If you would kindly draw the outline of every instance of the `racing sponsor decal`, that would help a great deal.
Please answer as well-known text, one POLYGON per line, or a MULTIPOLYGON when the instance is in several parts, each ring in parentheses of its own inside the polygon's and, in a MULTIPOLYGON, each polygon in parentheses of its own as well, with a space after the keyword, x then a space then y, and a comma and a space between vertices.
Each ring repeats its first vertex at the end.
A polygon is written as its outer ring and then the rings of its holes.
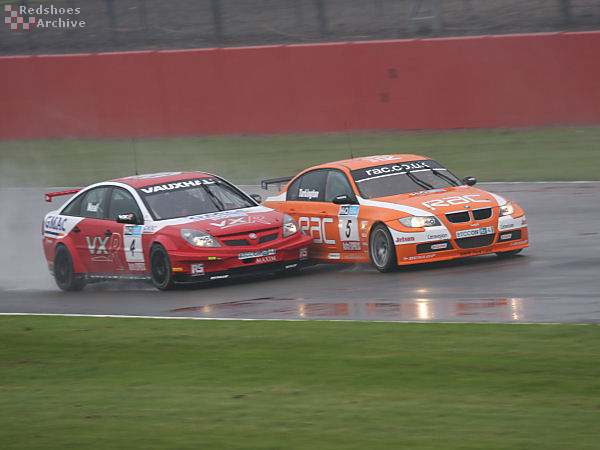
POLYGON ((340 205, 339 215, 350 216, 358 216, 359 210, 359 205, 340 205))
POLYGON ((338 218, 339 226, 340 241, 344 242, 347 241, 359 241, 359 228, 358 221, 359 205, 344 205, 340 206, 338 218))
POLYGON ((509 244, 510 246, 514 246, 519 245, 528 244, 528 240, 521 240, 523 241, 514 242, 509 244))
POLYGON ((320 192, 316 190, 312 189, 299 189, 298 197, 301 198, 306 198, 310 200, 314 198, 318 198, 320 192))
POLYGON ((513 219, 510 217, 500 217, 498 223, 498 229, 501 231, 514 229, 527 226, 527 223, 525 217, 523 217, 520 219, 513 219))
POLYGON ((408 243, 413 242, 416 240, 414 236, 397 236, 395 239, 395 243, 398 244, 408 243))
POLYGON ((65 225, 68 221, 68 217, 54 216, 51 215, 46 217, 45 224, 45 228, 48 233, 50 229, 54 232, 66 231, 65 225))
POLYGON ((436 207, 450 206, 462 204, 473 203, 488 203, 492 200, 484 199, 477 199, 473 197, 482 197, 478 194, 468 194, 470 195, 456 196, 451 196, 440 199, 431 200, 423 202, 422 201, 422 205, 432 210, 436 210, 436 207))
POLYGON ((429 240, 442 240, 449 239, 451 236, 449 232, 445 231, 444 232, 434 233, 436 234, 428 233, 426 235, 426 239, 429 240))
POLYGON ((299 249, 299 259, 303 260, 308 258, 308 249, 307 247, 303 247, 299 249))
POLYGON ((467 230, 457 231, 456 234, 456 238, 461 238, 477 236, 490 234, 494 233, 494 227, 482 227, 482 228, 467 230))
POLYGON ((325 224, 334 222, 332 218, 309 217, 303 216, 299 218, 299 225, 303 233, 311 235, 315 244, 321 244, 323 243, 331 245, 335 245, 336 241, 333 239, 327 239, 325 231, 325 224))
POLYGON ((199 215, 190 216, 185 219, 196 221, 211 220, 218 220, 228 218, 246 216, 248 215, 246 213, 239 210, 233 210, 231 211, 227 211, 210 213, 199 215))
POLYGON ((274 255, 270 256, 261 257, 256 259, 256 263, 262 263, 275 262, 277 259, 278 258, 274 255))
POLYGON ((202 275, 205 273, 204 270, 204 264, 191 264, 190 269, 191 274, 194 275, 202 275))
POLYGON ((160 228, 155 225, 144 225, 142 229, 142 233, 145 234, 152 234, 156 232, 156 231, 160 228))
POLYGON ((509 222, 503 221, 505 222, 499 222, 498 227, 499 230, 507 230, 511 229, 516 228, 518 227, 517 223, 513 221, 507 221, 509 222))
POLYGON ((439 250, 444 249, 448 247, 448 243, 444 242, 444 243, 433 244, 429 247, 433 250, 439 250))
POLYGON ((255 258, 259 258, 261 257, 275 255, 276 253, 276 249, 268 249, 266 250, 256 251, 246 252, 238 254, 238 259, 243 260, 241 259, 255 258))
POLYGON ((78 217, 64 216, 50 214, 45 217, 44 224, 44 236, 47 237, 60 239, 66 236, 83 218, 78 217))
POLYGON ((140 225, 125 225, 124 228, 123 234, 126 235, 141 235, 142 233, 142 226, 140 225))
POLYGON ((145 271, 146 269, 146 267, 144 263, 142 262, 133 262, 135 263, 130 263, 128 264, 129 270, 134 271, 145 271))
POLYGON ((340 253, 329 253, 328 255, 328 259, 332 259, 339 260, 341 257, 340 253))
POLYGON ((501 234, 499 238, 501 240, 508 240, 512 238, 512 233, 504 233, 506 234, 501 234))
POLYGON ((416 160, 404 162, 383 164, 381 165, 358 169, 351 171, 353 179, 358 183, 371 179, 380 177, 404 174, 408 171, 419 171, 432 169, 447 170, 434 160, 416 160))
POLYGON ((343 250, 348 251, 361 251, 361 243, 359 242, 342 242, 342 244, 343 250))
POLYGON ((430 254, 426 255, 419 255, 407 257, 404 257, 403 260, 406 261, 420 260, 433 258, 437 256, 436 254, 430 254))

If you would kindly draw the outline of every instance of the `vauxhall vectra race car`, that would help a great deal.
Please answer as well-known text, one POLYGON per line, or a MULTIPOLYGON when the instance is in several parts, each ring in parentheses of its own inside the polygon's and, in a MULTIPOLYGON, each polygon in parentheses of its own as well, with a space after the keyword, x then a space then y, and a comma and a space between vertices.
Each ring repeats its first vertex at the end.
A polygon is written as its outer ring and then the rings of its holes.
POLYGON ((310 168, 293 178, 282 178, 262 181, 263 189, 270 184, 292 181, 277 195, 266 199, 265 205, 294 217, 302 230, 314 238, 309 256, 319 261, 346 262, 371 262, 382 272, 390 271, 399 265, 446 260, 476 255, 495 253, 501 256, 515 255, 528 245, 528 230, 524 212, 517 204, 497 195, 472 187, 476 181, 473 177, 459 179, 436 161, 417 155, 406 154, 363 157, 329 163, 310 168))
POLYGON ((61 208, 45 215, 42 228, 44 253, 57 284, 62 290, 75 290, 83 288, 87 281, 120 278, 150 278, 156 287, 162 290, 171 288, 175 282, 225 278, 236 273, 257 270, 279 270, 294 269, 306 258, 312 238, 300 232, 297 224, 292 217, 260 205, 254 199, 219 177, 201 172, 178 172, 138 175, 95 184, 84 189, 47 194, 47 201, 58 195, 76 194, 61 208))

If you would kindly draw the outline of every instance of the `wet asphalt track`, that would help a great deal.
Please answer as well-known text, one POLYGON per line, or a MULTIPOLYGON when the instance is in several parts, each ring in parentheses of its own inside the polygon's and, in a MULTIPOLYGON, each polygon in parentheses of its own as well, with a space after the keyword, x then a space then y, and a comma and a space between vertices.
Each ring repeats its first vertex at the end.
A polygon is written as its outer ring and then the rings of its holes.
MULTIPOLYGON (((102 283, 90 286, 80 293, 63 293, 56 288, 47 271, 41 250, 40 229, 43 214, 57 205, 43 202, 43 189, 0 189, 1 233, 0 313, 36 313, 256 319, 311 319, 408 321, 529 322, 600 323, 600 183, 549 183, 481 184, 477 186, 498 193, 519 203, 527 213, 530 235, 530 247, 512 259, 498 259, 495 255, 479 256, 452 262, 424 264, 406 268, 391 274, 381 274, 369 265, 319 265, 306 268, 296 275, 275 278, 267 276, 189 287, 169 293, 155 291, 149 283, 102 283)), ((264 193, 259 189, 247 187, 246 191, 264 193)))

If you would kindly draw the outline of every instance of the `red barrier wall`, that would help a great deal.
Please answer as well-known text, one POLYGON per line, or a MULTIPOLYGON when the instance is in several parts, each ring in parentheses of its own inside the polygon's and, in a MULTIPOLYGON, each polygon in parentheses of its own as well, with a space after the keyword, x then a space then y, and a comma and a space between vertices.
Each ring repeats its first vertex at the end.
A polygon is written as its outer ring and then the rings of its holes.
POLYGON ((147 52, 17 57, 0 57, 0 79, 2 106, 0 113, 0 139, 63 137, 117 137, 249 133, 279 133, 312 131, 442 129, 485 127, 508 127, 600 123, 600 32, 518 35, 440 39, 147 52))

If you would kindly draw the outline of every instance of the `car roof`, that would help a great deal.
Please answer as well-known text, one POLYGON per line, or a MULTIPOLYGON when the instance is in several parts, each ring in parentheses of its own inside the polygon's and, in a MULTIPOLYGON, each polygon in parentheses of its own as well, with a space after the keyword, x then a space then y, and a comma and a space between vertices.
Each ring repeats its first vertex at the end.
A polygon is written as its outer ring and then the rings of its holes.
POLYGON ((317 166, 311 167, 311 169, 320 168, 346 168, 352 171, 353 170, 361 169, 369 167, 417 160, 431 159, 420 155, 410 154, 391 154, 389 155, 377 155, 341 160, 327 163, 317 166))
POLYGON ((127 184, 135 188, 140 188, 148 186, 185 180, 189 179, 213 177, 214 175, 208 173, 196 171, 183 171, 181 172, 163 172, 147 174, 136 175, 110 180, 108 182, 117 182, 127 184))

